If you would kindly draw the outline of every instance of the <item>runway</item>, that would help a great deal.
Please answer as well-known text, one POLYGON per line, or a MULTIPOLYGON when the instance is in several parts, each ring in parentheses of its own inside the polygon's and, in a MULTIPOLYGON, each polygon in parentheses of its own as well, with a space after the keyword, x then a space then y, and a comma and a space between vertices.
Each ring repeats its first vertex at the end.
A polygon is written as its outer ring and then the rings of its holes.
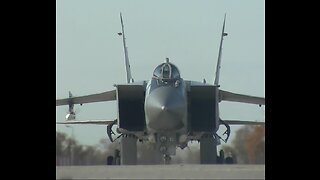
POLYGON ((148 165, 114 166, 56 166, 56 179, 265 179, 265 165, 206 165, 188 164, 186 165, 148 165))

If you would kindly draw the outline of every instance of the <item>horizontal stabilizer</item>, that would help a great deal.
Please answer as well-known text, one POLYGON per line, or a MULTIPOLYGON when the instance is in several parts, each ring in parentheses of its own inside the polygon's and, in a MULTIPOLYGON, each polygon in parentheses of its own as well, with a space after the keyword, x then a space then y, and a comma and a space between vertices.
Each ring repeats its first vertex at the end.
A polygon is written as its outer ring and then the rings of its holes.
POLYGON ((222 120, 225 122, 230 125, 265 125, 265 122, 257 121, 250 121, 234 120, 222 120))
POLYGON ((226 91, 220 90, 219 89, 220 97, 220 102, 221 100, 226 101, 230 101, 246 103, 262 105, 265 105, 265 98, 252 96, 239 94, 234 93, 226 91))
POLYGON ((68 121, 60 122, 56 122, 56 124, 86 124, 101 125, 108 125, 114 122, 114 120, 70 120, 68 121))
POLYGON ((61 99, 56 100, 56 106, 66 105, 73 104, 80 104, 96 102, 109 101, 116 100, 116 90, 111 90, 113 91, 109 91, 101 93, 89 95, 84 96, 74 97, 69 98, 61 99))

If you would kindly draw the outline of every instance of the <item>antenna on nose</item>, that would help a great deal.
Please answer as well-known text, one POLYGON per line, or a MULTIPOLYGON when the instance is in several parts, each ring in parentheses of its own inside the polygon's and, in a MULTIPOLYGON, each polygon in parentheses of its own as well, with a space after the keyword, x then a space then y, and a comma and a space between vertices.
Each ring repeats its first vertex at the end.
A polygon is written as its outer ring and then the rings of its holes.
POLYGON ((166 63, 169 63, 169 58, 167 57, 166 59, 166 63))

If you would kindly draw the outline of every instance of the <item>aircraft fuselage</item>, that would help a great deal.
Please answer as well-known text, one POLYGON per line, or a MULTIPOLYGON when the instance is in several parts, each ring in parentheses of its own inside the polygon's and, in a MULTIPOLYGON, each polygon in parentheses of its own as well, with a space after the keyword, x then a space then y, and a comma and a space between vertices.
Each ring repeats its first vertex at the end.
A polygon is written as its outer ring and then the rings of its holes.
POLYGON ((155 79, 152 79, 147 86, 147 89, 145 101, 146 125, 149 132, 162 131, 166 132, 171 131, 176 131, 186 129, 187 121, 187 101, 186 90, 184 82, 182 79, 176 80, 181 82, 176 86, 173 84, 158 85, 155 79))
POLYGON ((187 116, 188 107, 187 100, 187 94, 186 85, 183 79, 181 78, 177 68, 172 63, 163 63, 156 68, 152 79, 148 83, 146 87, 145 106, 144 105, 146 123, 146 127, 148 134, 148 138, 151 143, 155 143, 160 152, 164 154, 171 155, 175 155, 176 146, 185 147, 187 142, 187 129, 188 125, 187 116), (164 69, 169 68, 168 76, 166 79, 164 69))

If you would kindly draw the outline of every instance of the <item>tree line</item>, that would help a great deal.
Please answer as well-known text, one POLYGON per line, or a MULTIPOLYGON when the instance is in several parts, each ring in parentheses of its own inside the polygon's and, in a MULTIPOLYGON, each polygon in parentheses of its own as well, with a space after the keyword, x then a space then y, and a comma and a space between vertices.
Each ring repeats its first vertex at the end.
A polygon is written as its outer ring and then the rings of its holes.
POLYGON ((65 133, 57 132, 56 133, 56 165, 102 165, 106 164, 107 156, 109 155, 106 150, 102 150, 98 146, 87 146, 79 144, 76 140, 72 138, 67 136, 65 133))
MULTIPOLYGON (((97 146, 93 146, 81 145, 74 139, 61 132, 56 132, 56 165, 106 165, 108 156, 114 156, 116 149, 120 150, 120 146, 118 142, 111 143, 106 139, 101 139, 97 146)), ((226 155, 231 154, 235 161, 235 163, 244 164, 265 164, 265 126, 244 126, 236 131, 236 136, 230 145, 221 145, 226 155)), ((198 163, 199 159, 199 148, 192 148, 188 150, 177 150, 177 155, 173 157, 173 163, 185 163, 187 164, 198 163)), ((152 164, 151 158, 152 152, 148 150, 146 144, 138 142, 138 164, 152 164)))

